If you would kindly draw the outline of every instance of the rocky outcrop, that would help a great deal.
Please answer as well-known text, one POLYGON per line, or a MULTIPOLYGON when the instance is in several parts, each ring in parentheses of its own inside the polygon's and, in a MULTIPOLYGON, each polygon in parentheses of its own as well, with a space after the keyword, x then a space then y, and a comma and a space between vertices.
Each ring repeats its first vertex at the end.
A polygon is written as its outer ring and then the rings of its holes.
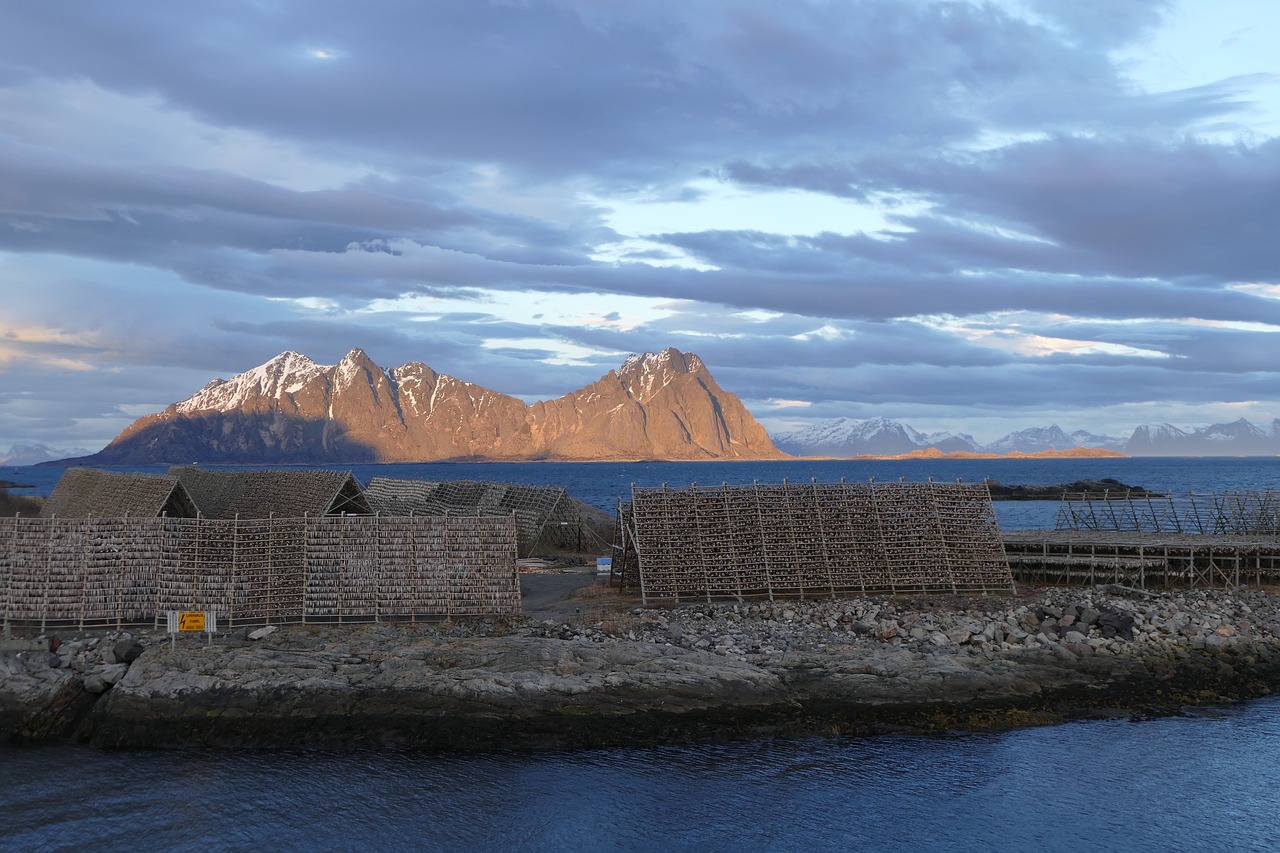
POLYGON ((989 479, 986 483, 992 500, 1018 501, 1023 500, 1118 500, 1166 497, 1161 494, 1136 485, 1128 485, 1112 478, 1102 478, 1098 480, 1079 480, 1067 483, 1006 485, 989 479))
POLYGON ((248 463, 262 464, 431 461, 450 459, 526 460, 747 459, 782 458, 765 432, 735 396, 722 390, 698 356, 670 349, 633 357, 590 386, 557 399, 533 404, 440 374, 419 362, 385 370, 356 348, 334 366, 321 366, 296 353, 287 353, 230 380, 215 380, 191 397, 133 423, 97 455, 67 461, 79 464, 248 463))
POLYGON ((907 600, 890 598, 688 606, 672 610, 639 608, 577 625, 554 622, 436 626, 294 627, 220 637, 212 646, 185 637, 175 650, 155 640, 129 665, 113 639, 110 665, 83 650, 52 658, 46 650, 8 654, 0 690, 0 733, 17 741, 68 737, 103 746, 379 746, 488 749, 595 746, 795 735, 925 731, 1055 722, 1082 716, 1175 712, 1187 703, 1248 698, 1280 687, 1280 597, 1257 591, 1148 594, 1136 590, 1048 590, 1023 599, 907 600))

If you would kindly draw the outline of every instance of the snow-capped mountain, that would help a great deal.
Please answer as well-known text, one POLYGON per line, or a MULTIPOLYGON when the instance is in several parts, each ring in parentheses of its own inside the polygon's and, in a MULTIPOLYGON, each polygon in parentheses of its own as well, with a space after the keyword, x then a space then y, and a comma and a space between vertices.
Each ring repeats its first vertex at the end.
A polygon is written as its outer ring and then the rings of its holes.
POLYGON ((1052 449, 1064 449, 1076 446, 1072 438, 1057 425, 1046 427, 1034 427, 1013 432, 985 446, 984 450, 994 453, 1023 452, 1034 452, 1052 449))
POLYGON ((317 378, 334 368, 317 364, 308 357, 292 351, 287 350, 264 364, 226 380, 220 378, 213 380, 187 399, 175 404, 175 411, 184 414, 202 411, 230 411, 252 404, 258 400, 282 400, 301 391, 317 378))
POLYGON ((784 452, 807 456, 850 456, 870 454, 885 455, 905 453, 921 446, 922 436, 914 430, 884 418, 861 420, 841 418, 819 423, 794 432, 781 433, 774 436, 775 445, 784 452))
POLYGON ((882 416, 865 420, 842 418, 818 423, 797 431, 781 433, 774 436, 776 446, 785 452, 805 456, 832 456, 841 457, 865 455, 898 455, 921 449, 936 448, 945 452, 974 449, 972 437, 944 432, 928 435, 923 434, 908 426, 882 416))
POLYGON ((76 448, 69 451, 58 451, 42 444, 13 444, 6 454, 0 455, 0 465, 17 466, 29 466, 71 455, 86 454, 87 450, 76 448))
POLYGON ((945 452, 966 451, 999 454, 1071 450, 1077 447, 1117 451, 1133 456, 1239 456, 1280 454, 1280 418, 1261 428, 1242 418, 1232 422, 1185 430, 1169 424, 1150 424, 1137 427, 1128 439, 1096 434, 1081 430, 1068 433, 1056 425, 1018 430, 985 445, 978 445, 971 436, 942 432, 925 435, 909 426, 887 418, 879 417, 865 420, 843 418, 817 423, 800 430, 780 433, 773 437, 778 448, 794 455, 847 457, 900 455, 918 450, 935 449, 945 452))
POLYGON ((673 349, 633 356, 594 384, 556 399, 533 404, 436 372, 418 361, 385 370, 356 348, 335 365, 320 365, 300 353, 286 352, 229 380, 214 380, 186 399, 136 421, 97 455, 72 461, 94 464, 139 464, 203 462, 292 463, 426 461, 445 459, 768 459, 782 456, 737 397, 721 389, 698 356, 673 349))
POLYGON ((861 455, 880 456, 899 455, 918 450, 936 449, 942 452, 1031 453, 1053 450, 1069 450, 1079 446, 1116 450, 1124 444, 1124 439, 1094 435, 1082 430, 1068 434, 1056 425, 1021 430, 1007 435, 987 445, 979 445, 970 434, 943 432, 923 434, 909 426, 883 417, 864 420, 842 418, 818 423, 800 430, 776 434, 774 440, 778 448, 795 455, 848 457, 861 455))
POLYGON ((949 431, 941 431, 923 435, 928 447, 937 449, 943 452, 973 452, 978 448, 978 444, 972 435, 961 433, 953 433, 949 431))
POLYGON ((1120 451, 1124 446, 1126 439, 1122 437, 1101 435, 1092 433, 1086 430, 1075 430, 1069 434, 1072 445, 1093 448, 1097 448, 1120 451))
POLYGON ((1280 419, 1273 420, 1266 428, 1260 428, 1243 418, 1231 422, 1184 430, 1170 424, 1150 424, 1137 427, 1123 449, 1125 453, 1135 456, 1219 456, 1274 455, 1280 453, 1280 419))
POLYGON ((1013 452, 1032 453, 1053 450, 1064 450, 1079 447, 1119 450, 1124 444, 1125 439, 1093 434, 1083 430, 1078 430, 1068 434, 1056 424, 1046 427, 1036 427, 1019 430, 1008 434, 982 447, 983 452, 1004 454, 1013 452))

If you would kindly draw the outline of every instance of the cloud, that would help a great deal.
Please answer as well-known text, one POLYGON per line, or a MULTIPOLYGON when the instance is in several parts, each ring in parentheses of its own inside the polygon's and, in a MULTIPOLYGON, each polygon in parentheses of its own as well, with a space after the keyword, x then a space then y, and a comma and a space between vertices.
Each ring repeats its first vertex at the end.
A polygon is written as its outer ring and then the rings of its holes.
POLYGON ((1174 4, 1169 0, 1079 0, 1069 3, 1061 3, 1054 0, 1029 0, 1029 7, 1052 22, 1079 43, 1091 44, 1101 49, 1126 44, 1155 30, 1174 4))
MULTIPOLYGON (((934 422, 995 411, 1045 413, 1045 388, 1083 418, 1130 417, 1155 399, 1184 409, 1276 399, 1268 349, 1279 320, 1280 143, 1272 135, 1276 77, 1262 61, 1208 64, 1223 39, 1197 50, 1194 8, 1157 0, 953 2, 883 0, 611 4, 585 0, 390 2, 370 11, 332 0, 306 6, 244 2, 176 9, 171 4, 87 5, 69 17, 50 4, 22 4, 0 33, 0 275, 6 282, 6 338, 0 337, 0 444, 31 439, 42 406, 69 444, 106 436, 133 412, 186 396, 210 378, 248 368, 287 348, 330 362, 358 344, 387 366, 419 358, 437 369, 526 398, 554 396, 599 378, 625 353, 674 346, 700 353, 726 388, 791 419, 906 411, 934 422), (1161 80, 1136 57, 1156 43, 1198 71, 1161 80)), ((1214 10, 1215 34, 1244 12, 1230 4, 1214 10)))

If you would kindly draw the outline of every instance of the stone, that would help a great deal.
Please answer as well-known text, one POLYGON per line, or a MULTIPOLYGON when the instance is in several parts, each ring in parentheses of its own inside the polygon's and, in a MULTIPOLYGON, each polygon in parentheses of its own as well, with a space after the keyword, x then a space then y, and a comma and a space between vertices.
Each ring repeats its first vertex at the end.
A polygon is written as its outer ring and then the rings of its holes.
POLYGON ((264 639, 279 630, 277 626, 268 625, 250 632, 247 636, 249 640, 255 641, 264 639))
POLYGON ((129 668, 127 664, 119 663, 104 666, 94 672, 108 685, 113 685, 119 682, 127 672, 129 668))
POLYGON ((142 653, 145 649, 138 640, 130 637, 119 639, 112 647, 112 660, 108 662, 104 654, 103 663, 113 663, 132 664, 142 653))
POLYGON ((100 674, 96 673, 89 673, 83 677, 83 688, 90 693, 99 694, 105 691, 109 686, 100 674))
POLYGON ((1129 641, 1133 640, 1134 619, 1130 616, 1124 616, 1115 613, 1107 612, 1099 615, 1096 623, 1103 636, 1108 638, 1117 637, 1129 641))

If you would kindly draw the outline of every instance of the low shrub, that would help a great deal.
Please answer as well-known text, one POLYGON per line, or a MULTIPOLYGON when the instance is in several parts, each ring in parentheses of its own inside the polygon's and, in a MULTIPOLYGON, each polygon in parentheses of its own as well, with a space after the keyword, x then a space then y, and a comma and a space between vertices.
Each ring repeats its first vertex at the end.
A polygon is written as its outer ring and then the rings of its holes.
POLYGON ((18 515, 27 516, 34 516, 39 513, 42 503, 39 498, 24 496, 11 495, 7 489, 0 489, 0 517, 10 517, 18 515))

